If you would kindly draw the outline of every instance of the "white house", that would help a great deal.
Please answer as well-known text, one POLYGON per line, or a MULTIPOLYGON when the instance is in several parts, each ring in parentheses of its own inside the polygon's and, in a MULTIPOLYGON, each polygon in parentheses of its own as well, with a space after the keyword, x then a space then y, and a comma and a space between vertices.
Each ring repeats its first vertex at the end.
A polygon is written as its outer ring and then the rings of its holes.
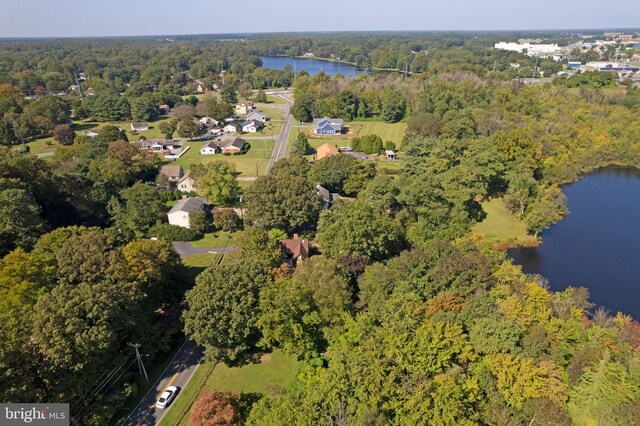
POLYGON ((211 155, 216 154, 220 152, 220 148, 216 142, 211 141, 203 145, 201 149, 200 150, 200 154, 203 155, 211 155))
POLYGON ((210 205, 205 199, 198 197, 190 197, 188 198, 184 198, 178 201, 174 207, 168 212, 168 219, 170 224, 180 226, 186 228, 190 228, 189 213, 199 211, 210 212, 210 205))
POLYGON ((267 121, 267 116, 262 112, 257 110, 248 114, 247 119, 247 121, 257 120, 263 123, 267 121))
POLYGON ((256 120, 252 120, 248 122, 246 122, 243 126, 243 132, 248 133, 253 133, 257 132, 263 127, 262 122, 256 120))
POLYGON ((231 122, 224 126, 223 131, 226 133, 235 133, 236 131, 236 124, 235 122, 231 122))

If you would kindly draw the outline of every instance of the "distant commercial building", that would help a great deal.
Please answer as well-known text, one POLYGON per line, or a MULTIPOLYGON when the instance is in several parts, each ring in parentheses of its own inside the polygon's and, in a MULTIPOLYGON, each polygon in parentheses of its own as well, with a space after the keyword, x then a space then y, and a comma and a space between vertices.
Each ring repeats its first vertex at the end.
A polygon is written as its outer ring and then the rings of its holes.
POLYGON ((530 56, 536 56, 560 51, 562 49, 556 44, 538 44, 526 43, 504 42, 498 42, 493 47, 497 49, 511 51, 524 53, 530 56))

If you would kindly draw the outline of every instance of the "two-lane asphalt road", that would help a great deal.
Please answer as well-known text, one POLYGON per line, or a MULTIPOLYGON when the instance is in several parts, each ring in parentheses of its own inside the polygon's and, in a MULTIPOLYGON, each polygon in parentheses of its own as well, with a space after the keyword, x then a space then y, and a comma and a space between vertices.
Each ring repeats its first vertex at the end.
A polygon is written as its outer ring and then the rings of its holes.
MULTIPOLYGON (((167 387, 171 386, 175 386, 182 390, 186 385, 200 363, 202 359, 203 349, 192 341, 187 340, 150 390, 121 426, 138 426, 157 425, 165 414, 173 404, 165 409, 158 409, 154 406, 157 400, 167 387)), ((179 392, 177 398, 181 398, 179 392)))
POLYGON ((293 101, 288 92, 278 92, 273 94, 286 102, 284 109, 285 116, 283 126, 279 134, 271 157, 266 169, 266 174, 268 174, 275 163, 286 155, 287 145, 294 121, 293 117, 290 113, 290 109, 293 104, 293 101))

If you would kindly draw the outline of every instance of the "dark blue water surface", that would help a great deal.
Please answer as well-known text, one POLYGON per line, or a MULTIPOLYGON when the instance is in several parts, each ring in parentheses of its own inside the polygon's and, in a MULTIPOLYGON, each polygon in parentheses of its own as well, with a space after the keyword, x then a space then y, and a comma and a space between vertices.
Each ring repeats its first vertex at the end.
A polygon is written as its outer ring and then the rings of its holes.
POLYGON ((562 290, 569 286, 582 286, 589 289, 592 302, 613 312, 618 311, 631 315, 636 319, 640 319, 640 171, 632 168, 606 167, 590 173, 574 183, 563 187, 568 203, 570 214, 563 220, 542 233, 543 244, 538 247, 512 249, 509 253, 516 263, 522 265, 525 273, 535 273, 548 277, 552 290, 562 290))
POLYGON ((370 72, 356 67, 352 65, 338 62, 325 61, 314 59, 297 59, 286 57, 261 57, 263 64, 263 68, 269 68, 273 69, 284 70, 286 65, 290 65, 295 72, 305 70, 311 75, 315 75, 321 70, 331 76, 339 73, 347 77, 355 76, 364 73, 370 73, 370 72))

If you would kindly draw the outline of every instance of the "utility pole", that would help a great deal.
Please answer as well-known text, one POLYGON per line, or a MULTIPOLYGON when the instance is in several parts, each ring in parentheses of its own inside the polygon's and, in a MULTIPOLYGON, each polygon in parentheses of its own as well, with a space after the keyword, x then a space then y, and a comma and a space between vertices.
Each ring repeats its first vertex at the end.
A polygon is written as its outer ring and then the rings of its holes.
POLYGON ((144 375, 147 380, 148 381, 149 381, 147 373, 143 363, 141 355, 139 351, 140 344, 136 343, 137 344, 133 344, 129 343, 129 346, 131 346, 135 348, 137 363, 138 361, 139 372, 144 375))

